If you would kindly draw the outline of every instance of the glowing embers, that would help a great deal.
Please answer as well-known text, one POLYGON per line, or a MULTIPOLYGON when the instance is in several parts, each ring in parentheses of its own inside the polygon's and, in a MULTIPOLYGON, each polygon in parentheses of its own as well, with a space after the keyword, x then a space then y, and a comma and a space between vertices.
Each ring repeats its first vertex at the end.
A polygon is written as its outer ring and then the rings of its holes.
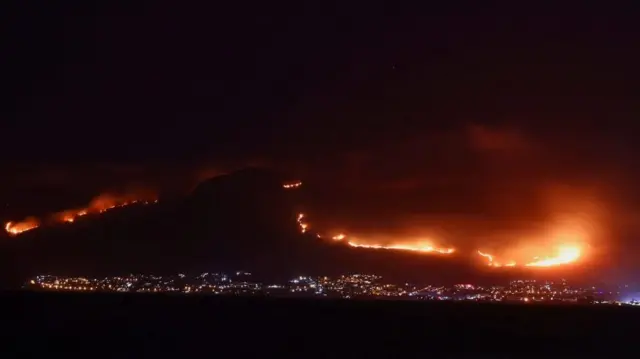
POLYGON ((307 222, 305 220, 305 216, 303 213, 299 213, 297 216, 297 220, 298 226, 300 230, 303 234, 307 232, 308 228, 309 227, 307 222))
POLYGON ((283 188, 286 189, 293 189, 298 188, 302 186, 302 182, 300 181, 295 181, 297 182, 292 182, 283 184, 283 188))

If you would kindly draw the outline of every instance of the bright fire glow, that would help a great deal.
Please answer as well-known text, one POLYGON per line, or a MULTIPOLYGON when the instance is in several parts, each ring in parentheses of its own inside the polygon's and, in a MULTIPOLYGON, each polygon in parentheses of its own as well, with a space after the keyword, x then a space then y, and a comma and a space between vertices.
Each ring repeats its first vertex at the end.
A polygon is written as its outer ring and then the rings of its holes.
MULTIPOLYGON (((586 247, 592 238, 598 236, 599 231, 597 227, 600 210, 593 210, 593 201, 581 202, 572 201, 565 196, 558 195, 550 197, 554 200, 549 209, 553 216, 553 221, 549 227, 552 231, 543 233, 538 232, 525 234, 533 236, 528 240, 520 241, 516 244, 500 251, 498 255, 477 249, 476 253, 485 261, 487 266, 495 268, 506 267, 526 267, 533 268, 561 266, 579 262, 584 260, 586 247)), ((440 254, 447 255, 456 252, 455 248, 437 246, 431 241, 426 241, 416 238, 401 238, 400 242, 393 238, 368 238, 362 239, 341 233, 325 236, 315 232, 316 238, 329 238, 333 241, 343 243, 354 248, 406 251, 419 253, 440 254)), ((309 233, 310 227, 304 214, 300 213, 297 217, 297 223, 300 233, 309 233)), ((284 189, 299 188, 302 184, 300 181, 283 184, 284 189)))
MULTIPOLYGON (((431 243, 427 242, 406 243, 402 244, 398 243, 385 245, 379 244, 361 243, 351 237, 347 242, 349 246, 357 248, 378 249, 408 251, 424 253, 431 253, 450 254, 456 251, 452 248, 442 248, 434 247, 431 243)), ((343 233, 340 233, 330 238, 335 241, 342 241, 348 237, 343 233)))
MULTIPOLYGON (((378 244, 371 244, 361 243, 350 237, 346 243, 350 246, 356 248, 381 249, 427 253, 452 254, 455 250, 452 248, 441 248, 433 246, 431 243, 425 242, 418 242, 410 244, 401 244, 399 243, 386 245, 378 244)), ((308 223, 306 222, 304 213, 299 213, 296 219, 301 233, 306 233, 309 227, 308 223)), ((331 237, 332 240, 337 241, 342 241, 346 239, 347 235, 343 233, 339 233, 331 237)), ((318 239, 323 237, 321 235, 317 234, 318 239)))
POLYGON ((297 182, 285 183, 283 186, 283 188, 288 189, 292 189, 299 188, 302 184, 302 182, 298 181, 297 182))
POLYGON ((40 224, 38 220, 34 218, 28 218, 24 220, 19 222, 6 222, 5 227, 6 232, 13 236, 18 235, 29 230, 37 228, 40 224))
POLYGON ((301 233, 306 233, 308 229, 309 225, 305 221, 305 216, 303 213, 299 213, 297 217, 297 222, 300 229, 301 233))
MULTIPOLYGON (((89 214, 99 214, 115 208, 123 207, 135 204, 148 204, 157 203, 158 199, 140 199, 130 195, 124 196, 118 196, 107 194, 103 194, 93 199, 87 207, 83 208, 67 210, 51 215, 46 222, 59 223, 73 223, 77 221, 79 217, 85 216, 89 214)), ((14 236, 38 227, 43 222, 35 218, 31 217, 19 222, 10 221, 5 224, 5 229, 7 233, 14 236)))
POLYGON ((80 210, 72 210, 64 211, 59 214, 59 217, 63 222, 72 223, 79 217, 85 216, 89 213, 87 209, 82 209, 80 210))
MULTIPOLYGON (((529 261, 525 261, 524 267, 549 267, 568 264, 576 262, 580 259, 582 252, 581 247, 577 245, 567 245, 558 247, 556 255, 547 257, 541 259, 538 257, 532 257, 529 261)), ((505 262, 497 261, 494 256, 485 252, 477 251, 479 255, 487 259, 487 265, 493 267, 510 267, 517 266, 516 261, 510 260, 505 262)))
POLYGON ((559 265, 571 263, 576 261, 580 258, 581 254, 581 248, 577 246, 563 246, 558 249, 557 256, 548 258, 536 260, 536 261, 527 264, 524 266, 535 267, 546 267, 559 265))
POLYGON ((583 260, 585 256, 585 251, 588 247, 589 240, 597 233, 594 229, 593 222, 584 218, 573 216, 564 216, 556 218, 550 227, 550 231, 536 235, 530 239, 522 241, 498 255, 484 251, 478 251, 479 255, 485 258, 488 266, 496 267, 509 266, 536 267, 552 267, 576 263, 583 260))
MULTIPOLYGON (((576 262, 581 258, 582 252, 582 245, 572 245, 565 244, 557 246, 556 255, 544 257, 530 255, 534 253, 539 253, 542 248, 519 248, 519 254, 517 258, 522 259, 519 266, 516 260, 511 259, 505 260, 498 260, 496 256, 487 252, 478 250, 477 254, 486 259, 488 266, 496 268, 503 267, 514 267, 518 266, 531 267, 549 267, 568 264, 576 262)), ((339 233, 329 237, 332 241, 343 242, 349 246, 355 248, 407 251, 419 253, 440 254, 446 255, 454 253, 456 249, 449 247, 440 247, 433 244, 433 242, 420 240, 398 242, 392 241, 385 244, 377 243, 367 240, 361 240, 347 235, 343 233, 339 233)), ((304 214, 300 213, 297 217, 297 222, 301 233, 306 233, 309 227, 304 214)), ((568 240, 572 240, 577 244, 581 236, 567 236, 565 231, 555 239, 568 240)), ((318 233, 317 238, 323 238, 318 233)))
POLYGON ((393 250, 410 251, 424 253, 428 253, 451 254, 456 251, 452 248, 438 248, 426 243, 406 244, 392 244, 388 245, 370 244, 364 244, 358 243, 354 241, 349 241, 348 245, 352 247, 361 248, 376 249, 393 250))
POLYGON ((514 261, 509 261, 505 263, 502 263, 494 260, 494 256, 487 253, 482 252, 478 250, 477 253, 481 256, 487 258, 488 262, 488 265, 494 267, 512 267, 516 266, 516 262, 514 261))

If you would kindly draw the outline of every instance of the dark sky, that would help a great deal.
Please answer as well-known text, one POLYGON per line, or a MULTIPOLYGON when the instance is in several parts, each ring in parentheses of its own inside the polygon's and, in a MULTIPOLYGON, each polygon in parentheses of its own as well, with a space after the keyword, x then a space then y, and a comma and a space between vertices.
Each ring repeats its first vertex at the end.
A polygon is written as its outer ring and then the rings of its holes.
POLYGON ((549 9, 430 5, 429 9, 397 9, 373 4, 363 7, 318 7, 298 5, 212 3, 198 7, 166 2, 150 2, 133 5, 17 2, 4 12, 3 80, 5 112, 2 128, 3 195, 14 205, 22 197, 29 207, 36 193, 57 198, 67 193, 99 191, 109 187, 145 184, 163 187, 245 163, 264 163, 284 168, 323 188, 316 191, 333 214, 338 206, 346 217, 384 207, 386 216, 401 217, 400 212, 432 216, 470 216, 493 223, 544 218, 548 214, 550 198, 570 197, 572 202, 596 196, 614 220, 607 220, 607 228, 619 237, 634 237, 638 192, 637 146, 638 91, 640 54, 636 43, 640 34, 633 8, 594 7, 549 9))

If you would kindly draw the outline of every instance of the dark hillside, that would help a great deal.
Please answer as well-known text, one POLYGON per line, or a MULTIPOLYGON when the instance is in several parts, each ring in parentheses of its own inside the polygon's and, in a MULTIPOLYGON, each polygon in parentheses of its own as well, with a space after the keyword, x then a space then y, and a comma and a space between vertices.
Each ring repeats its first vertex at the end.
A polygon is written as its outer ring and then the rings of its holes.
POLYGON ((94 275, 132 271, 157 272, 200 270, 244 266, 263 256, 271 257, 300 239, 296 228, 294 203, 292 194, 282 189, 282 179, 274 173, 259 169, 247 169, 208 180, 199 185, 188 197, 179 200, 161 201, 157 204, 126 207, 95 216, 84 217, 75 223, 41 227, 14 237, 2 238, 3 277, 23 278, 24 274, 32 274, 45 272, 94 275))
POLYGON ((279 280, 297 274, 321 274, 332 275, 350 272, 368 272, 401 279, 436 282, 445 280, 476 280, 482 277, 464 257, 441 258, 416 254, 351 248, 340 244, 318 239, 313 232, 301 234, 296 222, 296 215, 304 205, 304 186, 289 191, 282 188, 285 177, 269 170, 251 168, 203 181, 188 197, 172 200, 160 200, 158 204, 124 207, 100 215, 83 217, 75 223, 41 227, 14 237, 3 238, 0 250, 0 278, 6 287, 19 285, 25 278, 38 274, 46 274, 96 276, 137 272, 161 274, 183 272, 245 269, 264 276, 279 280))

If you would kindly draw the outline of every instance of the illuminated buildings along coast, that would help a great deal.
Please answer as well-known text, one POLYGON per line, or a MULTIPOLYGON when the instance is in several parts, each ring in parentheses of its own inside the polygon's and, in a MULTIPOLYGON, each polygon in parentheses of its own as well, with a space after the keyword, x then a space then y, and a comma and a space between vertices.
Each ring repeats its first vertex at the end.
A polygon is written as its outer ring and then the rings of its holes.
POLYGON ((23 288, 30 290, 72 292, 166 293, 229 295, 246 295, 357 299, 355 298, 455 301, 511 302, 530 303, 635 304, 636 302, 623 303, 618 300, 621 292, 599 289, 594 287, 580 288, 572 286, 564 280, 556 281, 515 280, 501 286, 484 286, 469 284, 460 284, 449 286, 420 285, 407 283, 391 283, 384 281, 382 277, 369 274, 352 274, 335 277, 319 276, 321 277, 299 276, 291 279, 286 283, 264 283, 253 280, 251 273, 239 271, 231 274, 219 273, 204 273, 194 276, 179 274, 171 276, 134 275, 99 278, 67 277, 41 275, 27 281, 23 288))

